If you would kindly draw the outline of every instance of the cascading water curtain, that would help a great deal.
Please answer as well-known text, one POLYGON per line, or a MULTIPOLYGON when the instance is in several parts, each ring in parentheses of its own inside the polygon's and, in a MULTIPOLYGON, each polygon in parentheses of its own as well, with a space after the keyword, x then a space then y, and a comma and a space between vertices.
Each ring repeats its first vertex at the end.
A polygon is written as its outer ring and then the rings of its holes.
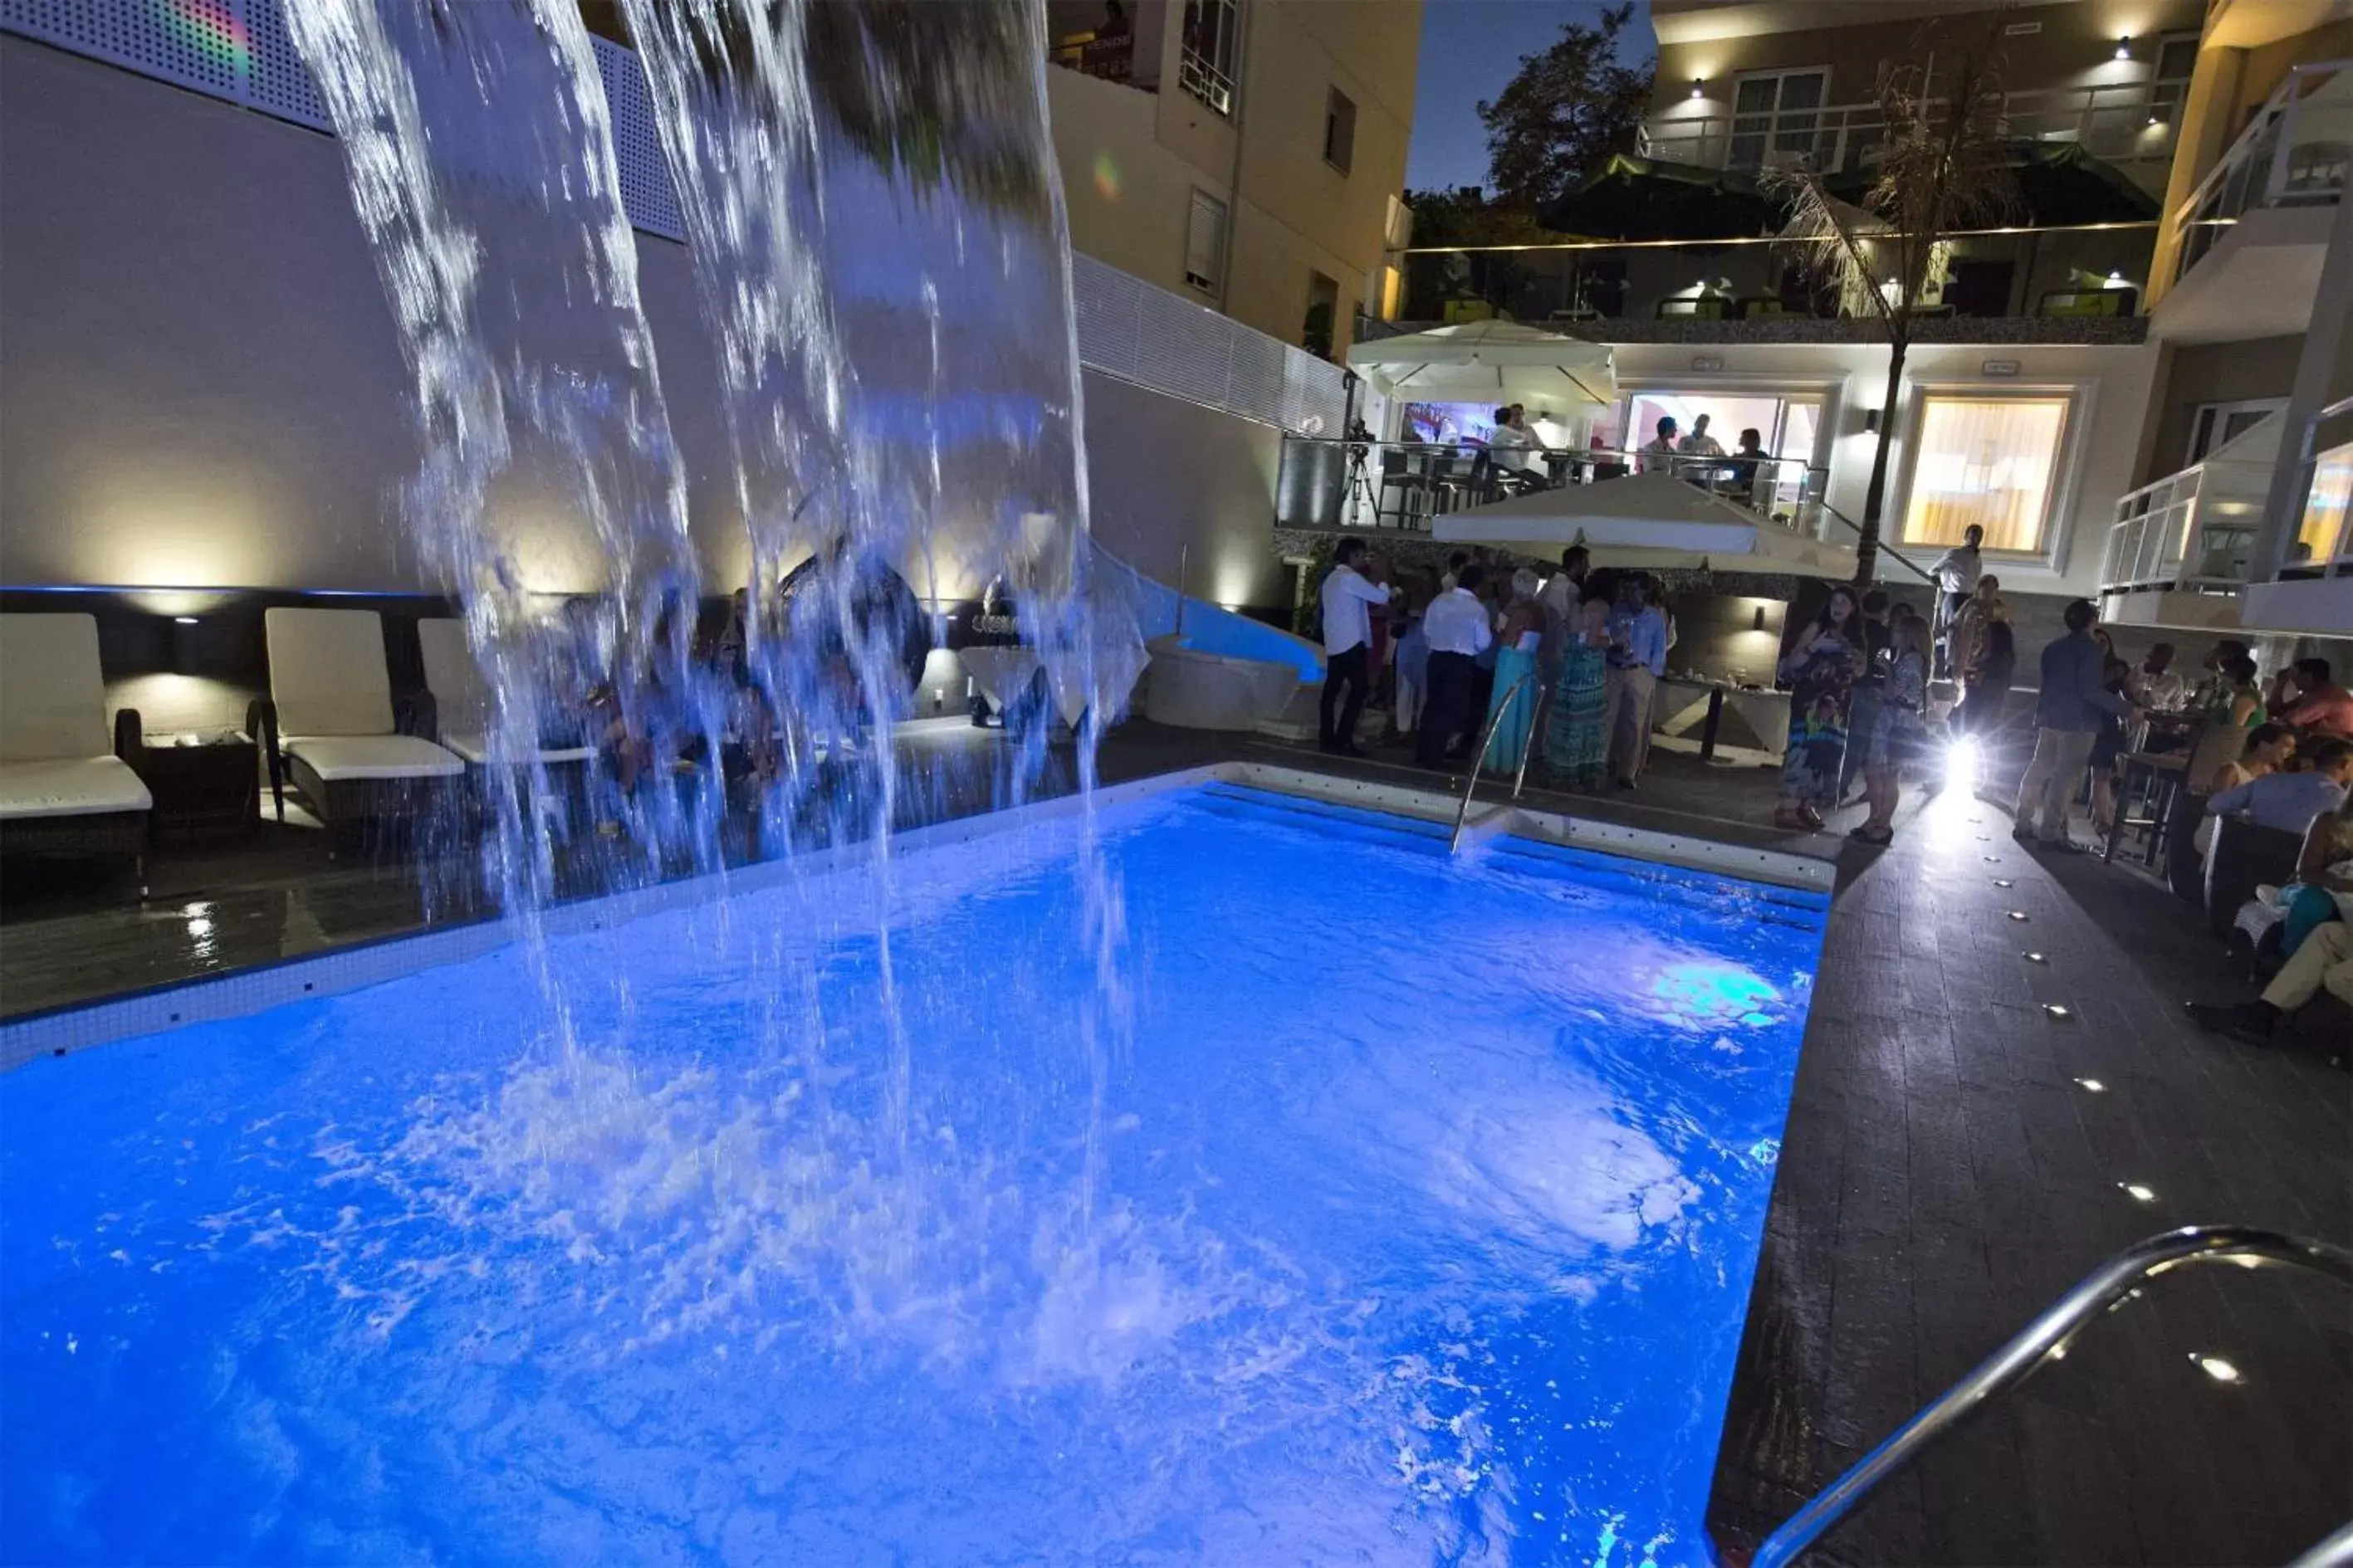
MULTIPOLYGON (((667 729, 716 744, 715 708, 693 678, 687 656, 700 583, 653 342, 639 304, 635 239, 622 207, 607 107, 577 5, 553 0, 287 0, 289 27, 320 88, 344 151, 355 207, 376 259, 413 386, 425 458, 400 510, 424 561, 458 595, 491 700, 489 784, 497 828, 486 840, 490 875, 509 912, 526 918, 551 891, 562 816, 538 808, 553 788, 540 749, 667 729)), ((639 844, 716 867, 717 842, 669 789, 638 794, 639 844)))

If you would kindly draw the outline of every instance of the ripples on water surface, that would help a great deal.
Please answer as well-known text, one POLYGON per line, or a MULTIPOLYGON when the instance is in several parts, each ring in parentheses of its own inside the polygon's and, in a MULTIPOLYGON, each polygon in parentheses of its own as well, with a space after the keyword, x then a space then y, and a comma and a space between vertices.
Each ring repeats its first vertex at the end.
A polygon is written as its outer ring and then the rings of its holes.
POLYGON ((6 1486, 0 1552, 7 1560, 894 1563, 1692 1563, 1820 940, 1820 900, 1623 862, 1508 847, 1465 865, 1398 823, 1213 787, 1110 812, 1107 857, 1125 896, 1133 1016, 1102 1114, 1102 1184, 1084 1209, 1090 1082, 1074 997, 1094 983, 1071 844, 1045 828, 902 861, 892 897, 892 952, 913 1070, 908 1154, 881 1130, 886 1060, 871 879, 783 888, 553 942, 547 955, 575 1022, 567 1048, 520 952, 28 1068, 1 1080, 6 1486))

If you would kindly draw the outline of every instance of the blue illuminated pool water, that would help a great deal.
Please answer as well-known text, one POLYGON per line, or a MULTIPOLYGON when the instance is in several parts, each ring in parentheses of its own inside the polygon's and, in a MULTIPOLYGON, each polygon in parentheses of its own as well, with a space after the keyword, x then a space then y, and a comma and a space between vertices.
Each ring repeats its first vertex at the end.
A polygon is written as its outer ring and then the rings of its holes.
POLYGON ((1507 840, 1462 863, 1424 827, 1212 785, 1108 812, 1108 859, 1124 902, 1132 1033, 1113 1028, 1100 1118, 1082 1031, 1094 985, 1071 845, 1047 833, 902 858, 893 872, 889 963, 913 1079, 904 1153, 881 1113, 890 1048, 876 912, 837 881, 751 894, 549 944, 577 1043, 564 1048, 525 948, 344 995, 33 1065, 0 1080, 0 1399, 5 1399, 0 1558, 12 1561, 915 1563, 1689 1563, 1704 1559, 1700 1522, 1820 936, 1820 898, 1507 840), (1092 1119, 1102 1161, 1091 1214, 1082 1194, 1092 1119))

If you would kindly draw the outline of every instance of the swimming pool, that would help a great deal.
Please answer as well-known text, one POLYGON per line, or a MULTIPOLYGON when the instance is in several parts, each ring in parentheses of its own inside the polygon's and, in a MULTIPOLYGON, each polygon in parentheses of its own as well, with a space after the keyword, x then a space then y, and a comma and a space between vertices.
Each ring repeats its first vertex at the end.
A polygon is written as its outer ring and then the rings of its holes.
POLYGON ((503 951, 354 992, 35 1063, 0 1079, 0 1386, 6 1401, 0 1556, 11 1561, 1029 1563, 1692 1563, 1820 943, 1824 896, 1507 837, 1454 860, 1431 825, 1214 784, 1113 805, 1098 819, 1125 986, 1101 999, 1069 820, 897 859, 888 877, 813 877, 503 951))

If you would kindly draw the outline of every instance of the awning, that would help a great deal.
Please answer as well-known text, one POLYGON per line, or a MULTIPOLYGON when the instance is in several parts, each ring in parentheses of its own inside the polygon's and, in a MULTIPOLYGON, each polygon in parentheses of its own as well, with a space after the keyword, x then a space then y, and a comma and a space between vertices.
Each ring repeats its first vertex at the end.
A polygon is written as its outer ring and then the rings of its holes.
POLYGON ((1814 540, 1671 474, 1654 473, 1545 490, 1440 516, 1432 532, 1440 542, 1483 544, 1525 553, 1533 545, 1556 551, 1579 542, 1591 551, 1594 566, 1785 574, 1841 581, 1853 580, 1858 568, 1855 551, 1814 540))
POLYGON ((1609 347, 1508 321, 1488 320, 1352 344, 1347 363, 1385 395, 1419 402, 1524 403, 1535 411, 1615 402, 1617 395, 1609 347))

